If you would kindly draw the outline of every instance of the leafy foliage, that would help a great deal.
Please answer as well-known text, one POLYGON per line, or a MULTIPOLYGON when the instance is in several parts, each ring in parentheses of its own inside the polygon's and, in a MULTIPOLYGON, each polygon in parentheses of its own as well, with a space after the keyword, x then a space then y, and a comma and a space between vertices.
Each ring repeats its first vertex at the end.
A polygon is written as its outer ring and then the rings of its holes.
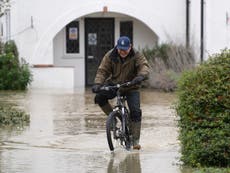
POLYGON ((23 125, 29 123, 29 115, 27 114, 23 111, 10 106, 6 106, 6 105, 4 106, 0 106, 0 125, 23 125))
POLYGON ((14 55, 17 62, 19 62, 18 57, 19 56, 17 47, 14 41, 12 40, 9 41, 4 44, 4 53, 6 54, 13 53, 13 55, 14 55))
POLYGON ((181 171, 181 172, 186 173, 228 173, 230 172, 230 168, 223 168, 211 167, 205 168, 207 167, 203 168, 193 168, 183 167, 181 171))
POLYGON ((229 173, 230 172, 230 168, 201 168, 203 169, 196 170, 192 173, 229 173))
POLYGON ((180 138, 182 146, 182 157, 181 159, 185 165, 194 166, 205 166, 230 167, 230 93, 229 95, 230 87, 230 50, 223 50, 220 54, 216 54, 209 58, 209 60, 198 67, 195 70, 184 73, 178 84, 178 93, 179 99, 176 108, 177 113, 179 116, 180 138))
POLYGON ((20 63, 18 57, 18 53, 17 48, 14 42, 12 40, 11 42, 7 42, 4 46, 4 53, 0 54, 0 90, 24 90, 27 88, 28 84, 30 84, 32 80, 32 75, 29 68, 28 64, 27 64, 24 62, 20 63))

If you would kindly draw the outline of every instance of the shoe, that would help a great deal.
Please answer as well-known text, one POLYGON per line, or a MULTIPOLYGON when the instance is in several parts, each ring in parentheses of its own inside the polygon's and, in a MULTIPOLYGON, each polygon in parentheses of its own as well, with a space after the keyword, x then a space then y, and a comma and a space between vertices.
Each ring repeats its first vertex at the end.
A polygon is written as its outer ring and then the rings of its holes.
POLYGON ((141 148, 141 145, 139 144, 140 134, 141 126, 141 122, 131 122, 130 125, 130 131, 132 135, 131 141, 132 140, 133 149, 138 150, 142 149, 141 148))
POLYGON ((141 149, 141 145, 139 144, 135 145, 133 147, 134 150, 140 150, 141 149))

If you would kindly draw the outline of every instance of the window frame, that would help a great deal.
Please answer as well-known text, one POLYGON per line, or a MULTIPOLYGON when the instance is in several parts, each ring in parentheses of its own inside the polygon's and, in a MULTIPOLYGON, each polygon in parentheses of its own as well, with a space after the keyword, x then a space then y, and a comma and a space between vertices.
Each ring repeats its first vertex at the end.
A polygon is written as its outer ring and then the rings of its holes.
POLYGON ((75 55, 79 55, 81 51, 80 36, 80 21, 76 20, 72 21, 65 26, 64 33, 64 54, 68 56, 75 55), (68 40, 69 34, 69 29, 71 26, 71 24, 73 28, 74 24, 77 28, 77 40, 73 40, 73 41, 77 41, 77 43, 76 43, 78 47, 77 48, 76 52, 68 52, 68 45, 67 41, 71 41, 72 40, 68 40))

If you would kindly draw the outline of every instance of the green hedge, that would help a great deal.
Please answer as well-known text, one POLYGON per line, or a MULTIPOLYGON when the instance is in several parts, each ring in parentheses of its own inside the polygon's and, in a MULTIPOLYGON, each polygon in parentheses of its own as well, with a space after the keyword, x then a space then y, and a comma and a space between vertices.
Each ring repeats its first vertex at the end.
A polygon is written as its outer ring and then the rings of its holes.
POLYGON ((211 167, 207 168, 194 168, 190 169, 192 168, 186 168, 186 167, 182 169, 181 172, 184 173, 230 173, 230 168, 215 168, 211 167))
POLYGON ((13 41, 9 41, 11 42, 7 42, 4 46, 4 51, 0 56, 0 90, 25 90, 32 80, 32 75, 29 69, 29 65, 24 62, 19 63, 17 47, 13 41))
POLYGON ((220 54, 216 54, 210 57, 209 60, 198 67, 194 70, 184 73, 178 84, 178 102, 176 106, 176 111, 180 118, 179 119, 181 149, 182 156, 181 159, 185 165, 194 166, 205 166, 230 167, 230 50, 223 50, 220 54))

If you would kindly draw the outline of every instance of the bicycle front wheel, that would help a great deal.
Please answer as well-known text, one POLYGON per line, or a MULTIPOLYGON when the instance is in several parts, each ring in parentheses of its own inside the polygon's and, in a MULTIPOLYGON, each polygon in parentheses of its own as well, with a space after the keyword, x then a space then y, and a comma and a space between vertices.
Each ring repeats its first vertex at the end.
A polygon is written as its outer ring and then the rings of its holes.
POLYGON ((122 141, 121 140, 122 125, 121 121, 119 117, 120 114, 118 112, 114 111, 110 113, 107 119, 106 124, 106 131, 108 144, 111 151, 114 151, 114 149, 117 145, 115 144, 118 144, 120 141, 120 145, 122 141))

